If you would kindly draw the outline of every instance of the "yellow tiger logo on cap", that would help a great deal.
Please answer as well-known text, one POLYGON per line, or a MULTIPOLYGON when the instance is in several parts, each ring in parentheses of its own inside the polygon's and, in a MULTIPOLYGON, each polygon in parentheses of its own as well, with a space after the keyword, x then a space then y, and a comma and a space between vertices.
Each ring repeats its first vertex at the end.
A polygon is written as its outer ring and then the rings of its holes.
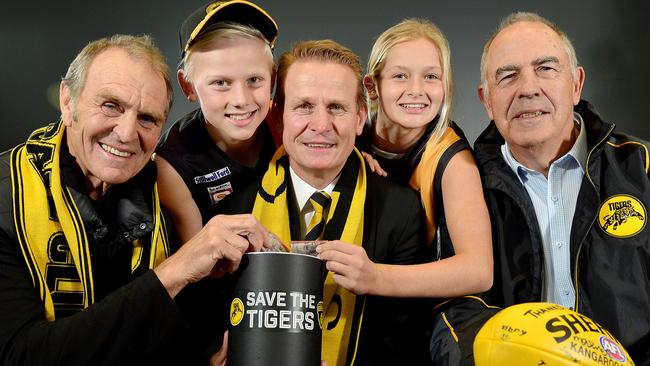
POLYGON ((230 312, 230 322, 232 326, 237 326, 242 320, 244 316, 244 305, 241 299, 237 298, 234 298, 231 303, 230 312))
POLYGON ((646 222, 646 209, 642 202, 633 196, 621 194, 612 196, 603 202, 600 208, 598 217, 600 226, 606 233, 614 237, 623 238, 634 236, 644 229, 646 222))
POLYGON ((210 4, 206 7, 206 14, 208 14, 215 9, 219 7, 223 4, 227 2, 228 1, 217 1, 210 4))

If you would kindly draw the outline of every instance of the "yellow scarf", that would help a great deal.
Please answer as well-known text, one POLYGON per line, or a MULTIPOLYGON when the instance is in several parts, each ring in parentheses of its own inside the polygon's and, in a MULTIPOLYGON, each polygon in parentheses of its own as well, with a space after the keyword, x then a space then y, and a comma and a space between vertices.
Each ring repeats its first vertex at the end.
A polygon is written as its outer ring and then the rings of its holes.
MULTIPOLYGON (((61 183, 60 156, 65 125, 60 121, 32 132, 26 143, 13 149, 11 153, 11 170, 13 205, 16 230, 22 252, 35 287, 39 292, 45 308, 46 318, 50 321, 55 320, 55 312, 61 311, 65 313, 85 309, 94 302, 94 288, 89 246, 83 220, 69 189, 61 183)), ((152 233, 151 245, 143 245, 142 240, 133 241, 132 270, 134 273, 142 264, 152 269, 169 255, 169 247, 165 224, 159 203, 157 189, 154 184, 151 194, 154 214, 154 228, 152 233), (141 263, 142 258, 148 258, 147 263, 141 263)))
POLYGON ((443 154, 456 142, 461 139, 452 128, 448 127, 439 140, 435 141, 431 137, 427 143, 424 152, 418 165, 411 176, 410 182, 410 186, 419 193, 419 194, 426 218, 426 225, 427 243, 431 244, 436 232, 435 209, 434 194, 435 196, 434 185, 434 181, 439 161, 443 154))
MULTIPOLYGON (((350 365, 354 363, 354 358, 358 342, 358 333, 360 329, 365 300, 355 308, 356 296, 352 293, 337 285, 332 278, 332 274, 328 273, 324 286, 324 305, 322 347, 322 359, 326 360, 329 366, 341 366, 346 364, 346 359, 350 359, 350 365), (347 356, 349 350, 352 357, 347 356)), ((332 199, 324 232, 324 240, 340 240, 362 246, 364 208, 366 192, 366 171, 362 156, 356 148, 348 160, 332 193, 332 199)), ((288 160, 284 147, 282 145, 276 152, 263 179, 254 204, 253 215, 269 230, 275 234, 285 243, 301 238, 291 238, 288 199, 286 195, 290 194, 287 189, 289 177, 288 160)))

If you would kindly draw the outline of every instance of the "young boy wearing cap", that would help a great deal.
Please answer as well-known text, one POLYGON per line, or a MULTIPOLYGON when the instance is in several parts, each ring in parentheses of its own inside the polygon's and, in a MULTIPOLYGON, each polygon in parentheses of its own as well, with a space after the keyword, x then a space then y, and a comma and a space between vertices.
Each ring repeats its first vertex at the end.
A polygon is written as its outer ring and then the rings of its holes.
POLYGON ((199 101, 200 107, 176 121, 160 139, 155 160, 158 168, 158 187, 162 203, 171 215, 179 244, 183 243, 197 233, 210 218, 222 212, 219 203, 230 194, 237 191, 263 173, 275 150, 275 145, 267 124, 263 123, 269 109, 275 69, 272 52, 278 29, 276 23, 263 9, 247 1, 213 2, 196 10, 183 23, 180 30, 182 65, 177 74, 178 81, 185 95, 191 102, 199 101))

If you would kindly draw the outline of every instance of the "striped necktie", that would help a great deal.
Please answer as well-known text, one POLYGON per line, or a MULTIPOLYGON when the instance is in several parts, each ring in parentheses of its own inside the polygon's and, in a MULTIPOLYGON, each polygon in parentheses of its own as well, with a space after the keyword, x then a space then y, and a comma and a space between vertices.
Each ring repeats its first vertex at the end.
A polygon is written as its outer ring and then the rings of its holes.
POLYGON ((310 221, 306 231, 305 240, 317 240, 321 239, 326 222, 326 218, 324 214, 331 201, 330 196, 325 192, 320 192, 316 191, 309 199, 314 209, 314 214, 310 221))

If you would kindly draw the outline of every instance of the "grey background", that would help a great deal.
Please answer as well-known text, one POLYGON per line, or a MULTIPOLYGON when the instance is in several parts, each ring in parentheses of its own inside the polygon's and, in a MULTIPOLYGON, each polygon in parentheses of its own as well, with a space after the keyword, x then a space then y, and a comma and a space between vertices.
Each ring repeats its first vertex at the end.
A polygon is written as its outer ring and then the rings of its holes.
MULTIPOLYGON (((606 120, 616 122, 618 129, 650 140, 650 129, 647 114, 650 79, 650 26, 647 19, 650 14, 648 1, 585 0, 509 1, 387 1, 383 0, 369 1, 338 0, 318 1, 258 0, 259 4, 275 18, 281 28, 275 58, 297 40, 324 38, 335 39, 357 52, 365 63, 373 41, 384 29, 407 17, 425 17, 437 24, 446 34, 451 44, 453 69, 456 83, 453 115, 472 143, 488 122, 476 92, 479 79, 479 64, 483 44, 502 17, 516 10, 535 11, 555 22, 567 32, 575 45, 579 61, 586 69, 586 83, 583 96, 594 104, 606 120)), ((4 4, 0 12, 0 114, 0 152, 25 140, 30 131, 58 118, 59 112, 48 99, 55 99, 59 80, 76 54, 88 41, 116 33, 151 34, 167 57, 168 63, 174 67, 179 62, 178 28, 185 16, 205 2, 196 0, 178 1, 152 0, 110 1, 59 1, 27 2, 4 4)), ((168 124, 195 107, 185 101, 175 82, 175 101, 168 124)))

